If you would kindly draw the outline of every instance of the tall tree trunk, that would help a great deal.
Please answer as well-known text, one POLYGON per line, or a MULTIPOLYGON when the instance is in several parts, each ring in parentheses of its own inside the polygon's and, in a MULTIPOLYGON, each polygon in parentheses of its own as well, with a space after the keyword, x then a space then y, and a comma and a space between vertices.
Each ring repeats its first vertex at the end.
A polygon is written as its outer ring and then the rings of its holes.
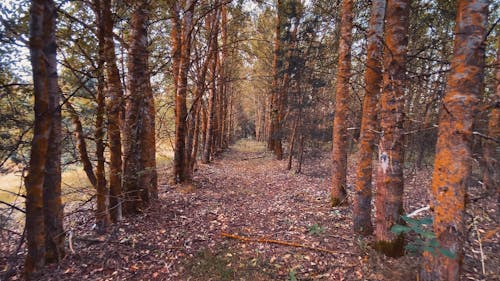
POLYGON ((225 3, 221 3, 221 21, 220 28, 221 38, 222 44, 220 48, 219 69, 219 92, 220 100, 219 107, 220 105, 219 114, 219 134, 218 147, 222 149, 225 147, 226 140, 225 139, 226 119, 227 97, 226 98, 227 91, 226 82, 227 70, 226 72, 227 64, 227 45, 228 41, 227 30, 227 8, 225 3))
POLYGON ((211 59, 212 59, 210 66, 210 82, 208 106, 208 116, 206 134, 203 153, 202 158, 202 163, 209 163, 211 156, 213 153, 213 146, 215 137, 217 122, 216 124, 217 104, 217 90, 216 86, 218 54, 218 45, 217 38, 219 29, 218 25, 219 25, 218 19, 219 15, 218 9, 214 11, 213 20, 214 28, 212 28, 211 39, 210 41, 212 45, 210 49, 212 53, 211 59))
POLYGON ((185 5, 186 9, 183 14, 181 31, 180 56, 175 105, 175 111, 176 115, 175 124, 176 129, 175 140, 174 163, 174 179, 176 183, 180 183, 186 181, 185 160, 185 142, 187 125, 186 127, 187 108, 186 101, 188 83, 188 73, 190 64, 191 44, 191 31, 193 23, 193 19, 194 5, 193 1, 186 1, 185 5))
POLYGON ((106 62, 105 72, 106 76, 107 106, 108 128, 107 132, 109 141, 110 161, 109 181, 110 191, 109 208, 111 220, 114 222, 121 220, 122 216, 122 153, 121 126, 121 109, 123 94, 123 89, 116 61, 115 47, 113 37, 113 31, 114 23, 111 11, 111 0, 101 0, 102 16, 103 20, 102 27, 104 34, 104 54, 106 62))
POLYGON ((372 167, 375 137, 375 132, 377 121, 376 109, 380 92, 382 79, 382 61, 383 35, 386 0, 374 0, 372 3, 370 25, 368 36, 367 57, 367 65, 365 73, 366 88, 363 103, 363 112, 362 116, 358 160, 357 173, 353 206, 353 226, 355 232, 364 235, 372 234, 373 228, 371 221, 372 181, 372 167))
POLYGON ((27 176, 25 181, 26 193, 26 222, 27 254, 25 262, 25 272, 28 278, 41 270, 45 263, 45 236, 44 221, 43 198, 43 188, 45 168, 51 128, 51 120, 52 114, 49 114, 50 102, 50 96, 48 80, 48 62, 45 58, 44 52, 47 40, 54 31, 47 28, 45 18, 54 2, 45 0, 32 1, 30 12, 30 51, 33 76, 34 94, 35 99, 34 104, 35 118, 33 136, 31 143, 30 159, 27 176))
POLYGON ((381 107, 380 118, 382 133, 379 145, 379 156, 377 176, 376 211, 376 227, 375 232, 377 249, 389 256, 399 256, 404 254, 404 238, 393 234, 390 230, 393 225, 400 222, 403 209, 403 183, 404 151, 403 143, 404 103, 404 94, 406 79, 406 58, 408 39, 409 13, 410 7, 409 0, 388 0, 386 11, 385 49, 384 63, 383 88, 381 98, 381 107))
POLYGON ((497 196, 497 200, 500 199, 499 195, 500 181, 500 152, 497 151, 498 143, 494 140, 500 140, 500 33, 497 37, 497 47, 496 70, 496 94, 492 98, 493 107, 490 113, 488 125, 488 135, 491 139, 485 140, 484 147, 484 156, 485 168, 483 172, 483 180, 484 184, 491 194, 495 194, 497 196))
POLYGON ((96 183, 96 208, 95 213, 97 232, 102 233, 106 231, 109 224, 110 220, 107 202, 109 195, 105 174, 105 158, 104 154, 105 150, 104 139, 104 120, 106 107, 105 100, 105 79, 104 75, 105 57, 104 34, 102 9, 100 0, 94 0, 94 6, 98 28, 97 36, 98 40, 98 65, 97 72, 98 80, 96 97, 97 107, 95 126, 95 141, 97 162, 95 171, 96 183))
POLYGON ((459 0, 458 5, 455 32, 454 50, 446 91, 440 116, 438 137, 431 190, 432 198, 431 204, 434 210, 434 220, 433 229, 439 243, 439 247, 452 251, 457 257, 452 258, 444 255, 439 252, 435 255, 424 253, 424 263, 421 276, 423 280, 439 280, 456 281, 460 280, 461 266, 463 259, 463 246, 466 235, 465 222, 465 198, 467 182, 471 174, 471 161, 472 157, 471 148, 474 117, 477 112, 477 102, 482 90, 485 47, 484 43, 486 32, 489 0, 459 0))
POLYGON ((272 91, 269 99, 270 101, 268 137, 268 149, 272 150, 276 155, 276 151, 278 151, 281 146, 281 142, 279 139, 278 131, 279 125, 279 99, 280 89, 281 65, 280 61, 281 51, 281 32, 282 10, 282 4, 280 0, 277 0, 277 11, 275 27, 275 36, 273 46, 273 77, 271 89, 272 91))
MULTIPOLYGON (((52 114, 51 123, 50 139, 48 147, 43 188, 44 216, 45 236, 46 258, 46 262, 53 262, 61 260, 65 255, 64 245, 65 237, 63 226, 63 208, 61 194, 61 144, 62 140, 61 125, 61 106, 60 101, 61 91, 58 84, 55 32, 51 32, 49 36, 45 53, 45 57, 48 62, 47 67, 49 93, 50 97, 49 102, 49 114, 52 114)), ((56 19, 55 20, 56 11, 55 6, 48 8, 45 20, 47 23, 46 27, 50 30, 55 31, 56 19)))
POLYGON ((350 87, 349 82, 351 63, 352 25, 352 17, 353 4, 351 0, 344 0, 342 5, 341 36, 339 46, 339 52, 337 76, 336 84, 335 111, 333 126, 333 145, 332 156, 333 160, 332 173, 332 179, 331 202, 332 206, 337 206, 346 203, 346 195, 347 151, 347 122, 349 89, 350 87))
POLYGON ((124 206, 126 213, 131 214, 141 212, 143 208, 149 205, 151 199, 156 193, 156 170, 155 161, 154 102, 150 81, 150 76, 148 66, 148 50, 147 29, 149 12, 150 8, 146 1, 137 1, 132 4, 134 8, 131 19, 131 30, 128 69, 129 77, 128 94, 126 109, 126 125, 124 129, 126 137, 124 157, 124 169, 123 188, 126 194, 126 200, 124 206))

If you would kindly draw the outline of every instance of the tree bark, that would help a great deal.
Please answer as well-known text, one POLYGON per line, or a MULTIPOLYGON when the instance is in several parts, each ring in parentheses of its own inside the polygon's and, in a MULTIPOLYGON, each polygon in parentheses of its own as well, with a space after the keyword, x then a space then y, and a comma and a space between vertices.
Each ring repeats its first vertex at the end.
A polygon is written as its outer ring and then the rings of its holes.
POLYGON ((87 146, 85 139, 85 136, 83 131, 83 127, 79 117, 78 113, 69 100, 65 102, 66 107, 67 107, 73 123, 74 129, 74 133, 77 143, 77 149, 79 154, 80 162, 82 163, 84 171, 92 186, 96 187, 97 183, 97 179, 95 175, 93 170, 93 166, 88 153, 87 146))
POLYGON ((148 31, 149 4, 145 1, 136 1, 131 3, 134 8, 131 19, 131 30, 128 69, 129 76, 128 95, 126 107, 126 125, 124 129, 125 135, 124 169, 123 188, 126 195, 124 209, 127 214, 135 214, 141 212, 157 194, 156 189, 155 142, 155 118, 154 101, 152 93, 148 63, 148 41, 147 37, 148 31))
POLYGON ((184 10, 180 35, 181 39, 180 46, 180 56, 175 103, 176 123, 174 162, 174 179, 176 183, 181 183, 186 180, 185 161, 185 141, 187 130, 186 122, 187 112, 186 98, 187 94, 188 78, 188 73, 190 64, 191 44, 191 31, 193 23, 193 17, 195 2, 188 0, 184 6, 188 8, 184 10))
POLYGON ((380 118, 382 133, 379 144, 379 156, 377 176, 376 211, 376 227, 375 231, 376 241, 376 249, 389 256, 399 256, 404 254, 403 237, 394 235, 390 230, 393 225, 401 221, 400 217, 403 212, 403 188, 404 148, 403 143, 404 117, 404 94, 406 79, 406 58, 408 39, 409 16, 410 6, 409 0, 388 0, 386 11, 385 49, 384 63, 383 88, 381 98, 381 107, 380 118))
POLYGON ((435 256, 425 251, 423 269, 420 274, 423 281, 438 280, 456 281, 460 280, 461 266, 463 259, 463 246, 466 235, 465 222, 465 198, 468 180, 471 174, 471 154, 472 134, 474 118, 477 113, 477 102, 482 90, 484 71, 485 40, 488 14, 489 0, 459 0, 458 5, 455 31, 454 50, 446 91, 440 116, 438 137, 431 191, 432 196, 431 205, 434 210, 434 220, 433 229, 439 243, 439 247, 450 250, 457 256, 453 258, 442 255, 438 250, 435 256))
POLYGON ((31 144, 30 160, 28 169, 28 173, 25 181, 26 191, 26 224, 27 254, 25 262, 25 272, 28 278, 39 272, 45 264, 45 237, 43 203, 43 187, 45 167, 47 156, 47 152, 51 129, 51 114, 49 114, 50 96, 48 81, 48 63, 45 59, 44 49, 45 49, 48 35, 47 32, 55 32, 46 28, 44 19, 53 2, 45 0, 36 0, 32 2, 30 10, 30 51, 33 76, 34 96, 35 100, 34 105, 35 117, 33 137, 31 144))
POLYGON ((210 49, 212 53, 211 57, 212 61, 209 67, 210 69, 210 83, 208 105, 208 113, 207 127, 203 153, 202 158, 202 163, 209 163, 213 152, 213 147, 217 125, 216 121, 217 107, 217 90, 216 86, 218 53, 218 45, 217 38, 219 30, 219 23, 218 21, 219 13, 218 9, 214 10, 213 20, 214 28, 212 28, 211 39, 210 41, 212 45, 210 49))
POLYGON ((363 112, 362 116, 357 168, 354 200, 353 205, 353 228, 356 233, 364 235, 372 234, 373 228, 371 221, 372 181, 372 169, 374 146, 376 136, 375 132, 377 124, 377 118, 376 109, 381 88, 382 76, 382 63, 383 35, 386 0, 374 0, 372 3, 370 23, 367 46, 367 63, 365 74, 366 87, 363 102, 363 112))
POLYGON ((109 208, 111 220, 114 222, 121 220, 122 216, 122 157, 121 122, 121 111, 123 94, 123 90, 116 61, 115 47, 113 37, 113 28, 114 24, 113 17, 111 13, 111 0, 101 0, 103 24, 102 26, 104 34, 104 54, 106 62, 105 73, 106 75, 107 107, 108 126, 107 130, 109 142, 110 158, 110 171, 109 179, 110 191, 109 208))
POLYGON ((106 107, 105 100, 105 83, 106 83, 104 75, 105 57, 105 48, 104 31, 103 26, 104 22, 103 15, 103 11, 100 0, 94 0, 94 8, 96 15, 96 20, 98 28, 97 32, 98 44, 98 59, 97 72, 98 80, 96 97, 97 107, 96 111, 95 130, 94 136, 95 136, 96 155, 97 161, 95 172, 96 182, 96 210, 95 210, 96 226, 97 232, 102 233, 106 231, 110 221, 108 206, 109 192, 105 175, 105 158, 104 154, 105 150, 104 139, 104 120, 106 107))
POLYGON ((278 131, 279 127, 279 101, 281 73, 281 65, 280 61, 281 51, 281 32, 282 10, 282 2, 279 0, 277 2, 277 13, 275 27, 275 36, 273 46, 273 78, 271 87, 272 91, 269 100, 270 101, 268 137, 268 149, 273 151, 275 154, 280 151, 281 146, 281 142, 279 139, 278 131))
POLYGON ((332 156, 333 160, 332 173, 332 179, 331 202, 332 206, 337 206, 346 203, 347 196, 346 189, 347 157, 347 123, 349 88, 349 81, 351 66, 352 25, 352 18, 353 4, 351 0, 344 0, 342 5, 341 36, 339 46, 339 52, 337 76, 336 82, 335 113, 333 125, 333 145, 332 156))
POLYGON ((488 135, 491 139, 485 140, 484 147, 484 153, 483 151, 485 168, 483 172, 483 180, 484 184, 491 194, 495 194, 497 196, 497 200, 500 199, 499 195, 500 181, 500 152, 498 152, 497 148, 499 144, 493 140, 500 140, 500 35, 497 35, 497 47, 496 70, 496 94, 493 96, 492 101, 493 107, 489 115, 488 130, 488 135))

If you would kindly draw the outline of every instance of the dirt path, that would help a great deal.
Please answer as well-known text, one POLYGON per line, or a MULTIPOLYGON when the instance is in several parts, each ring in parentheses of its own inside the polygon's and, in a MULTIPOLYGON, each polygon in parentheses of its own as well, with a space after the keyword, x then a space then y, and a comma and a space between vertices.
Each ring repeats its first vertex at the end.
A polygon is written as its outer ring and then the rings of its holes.
MULTIPOLYGON (((58 266, 50 266, 39 280, 414 280, 419 258, 407 256, 397 260, 386 258, 374 253, 368 245, 369 241, 358 239, 351 231, 351 208, 345 207, 332 209, 328 203, 330 161, 309 160, 302 175, 285 170, 285 161, 275 161, 263 145, 252 141, 241 141, 210 164, 199 166, 192 185, 170 187, 167 183, 166 170, 160 182, 160 200, 142 215, 130 218, 114 227, 108 235, 97 238, 90 228, 92 214, 88 212, 72 219, 67 229, 72 231, 71 245, 74 251, 58 266), (328 249, 334 253, 275 244, 250 242, 223 237, 221 232, 256 239, 262 238, 296 243, 310 247, 328 249)), ((413 183, 416 187, 422 183, 408 180, 411 194, 406 196, 409 205, 420 202, 417 188, 411 189, 413 183)), ((352 166, 349 174, 353 175, 352 166)))

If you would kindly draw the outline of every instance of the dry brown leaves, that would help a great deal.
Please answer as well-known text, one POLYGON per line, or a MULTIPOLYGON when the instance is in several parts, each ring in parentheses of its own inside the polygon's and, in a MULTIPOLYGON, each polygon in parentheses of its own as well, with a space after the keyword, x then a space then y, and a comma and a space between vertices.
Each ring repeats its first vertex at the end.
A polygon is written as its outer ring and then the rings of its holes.
MULTIPOLYGON (((209 165, 200 165, 191 185, 169 187, 165 176, 160 182, 161 198, 141 215, 129 218, 113 227, 107 235, 97 236, 91 229, 91 212, 79 213, 79 217, 73 217, 65 228, 72 231, 72 246, 75 252, 70 254, 57 265, 49 265, 38 280, 294 280, 400 280, 415 280, 420 258, 409 255, 396 260, 378 255, 369 247, 370 239, 360 239, 351 232, 351 211, 349 207, 331 208, 329 204, 330 170, 329 152, 322 157, 307 160, 301 175, 285 170, 285 161, 277 161, 262 149, 245 149, 245 145, 256 146, 251 141, 234 147, 209 165), (333 251, 339 254, 334 254, 277 244, 240 241, 221 236, 222 232, 246 237, 285 241, 333 251)), ((491 234, 481 243, 486 254, 487 276, 482 276, 476 236, 472 233, 469 238, 464 275, 464 280, 481 280, 498 275, 497 263, 498 234, 491 234)), ((427 204, 427 191, 431 170, 408 172, 406 181, 405 208, 408 212, 427 204)), ((484 216, 485 209, 471 209, 471 215, 478 217, 477 224, 483 235, 496 226, 484 216)), ((10 280, 19 280, 23 253, 19 252, 16 267, 17 273, 10 280)), ((353 184, 354 165, 350 162, 348 183, 353 184)), ((481 206, 494 207, 483 202, 481 206)), ((5 255, 0 262, 6 262, 5 255)))

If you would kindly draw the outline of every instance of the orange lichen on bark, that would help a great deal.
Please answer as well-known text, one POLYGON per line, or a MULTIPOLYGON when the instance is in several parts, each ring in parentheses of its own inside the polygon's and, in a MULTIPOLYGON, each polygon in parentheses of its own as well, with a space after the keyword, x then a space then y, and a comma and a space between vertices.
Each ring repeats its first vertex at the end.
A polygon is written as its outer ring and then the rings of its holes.
POLYGON ((388 255, 394 255, 394 253, 403 253, 400 238, 390 231, 391 227, 400 221, 400 216, 403 211, 403 176, 404 154, 403 138, 404 106, 404 96, 406 76, 406 58, 408 39, 409 13, 410 5, 409 1, 397 0, 388 0, 386 11, 385 51, 384 62, 383 87, 380 101, 381 107, 379 116, 382 132, 379 144, 379 158, 377 170, 376 211, 376 223, 375 234, 377 243, 383 243, 384 247, 378 249, 388 255))
POLYGON ((347 105, 349 94, 349 80, 351 68, 352 21, 353 17, 352 13, 353 9, 353 4, 351 0, 344 0, 342 7, 341 32, 338 63, 339 67, 337 74, 335 104, 335 113, 333 125, 332 174, 331 205, 335 206, 346 203, 346 195, 347 153, 347 131, 348 105, 347 105))
POLYGON ((461 265, 463 257, 463 246, 465 235, 465 226, 464 222, 466 185, 471 173, 471 163, 472 155, 471 151, 472 129, 476 110, 477 97, 481 93, 484 63, 484 42, 488 13, 488 1, 484 0, 471 1, 467 0, 459 0, 455 31, 454 53, 439 122, 439 129, 431 191, 434 211, 434 221, 433 228, 440 246, 453 252, 457 257, 451 258, 438 253, 434 256, 425 252, 423 268, 421 272, 421 280, 459 280, 461 265))
POLYGON ((367 51, 367 66, 365 74, 366 87, 366 91, 363 102, 363 110, 359 143, 358 162, 356 173, 355 195, 353 205, 353 227, 355 232, 365 235, 371 234, 373 230, 371 219, 372 181, 372 167, 376 125, 377 121, 376 108, 381 87, 382 77, 382 41, 386 0, 377 0, 372 2, 372 6, 367 51))

